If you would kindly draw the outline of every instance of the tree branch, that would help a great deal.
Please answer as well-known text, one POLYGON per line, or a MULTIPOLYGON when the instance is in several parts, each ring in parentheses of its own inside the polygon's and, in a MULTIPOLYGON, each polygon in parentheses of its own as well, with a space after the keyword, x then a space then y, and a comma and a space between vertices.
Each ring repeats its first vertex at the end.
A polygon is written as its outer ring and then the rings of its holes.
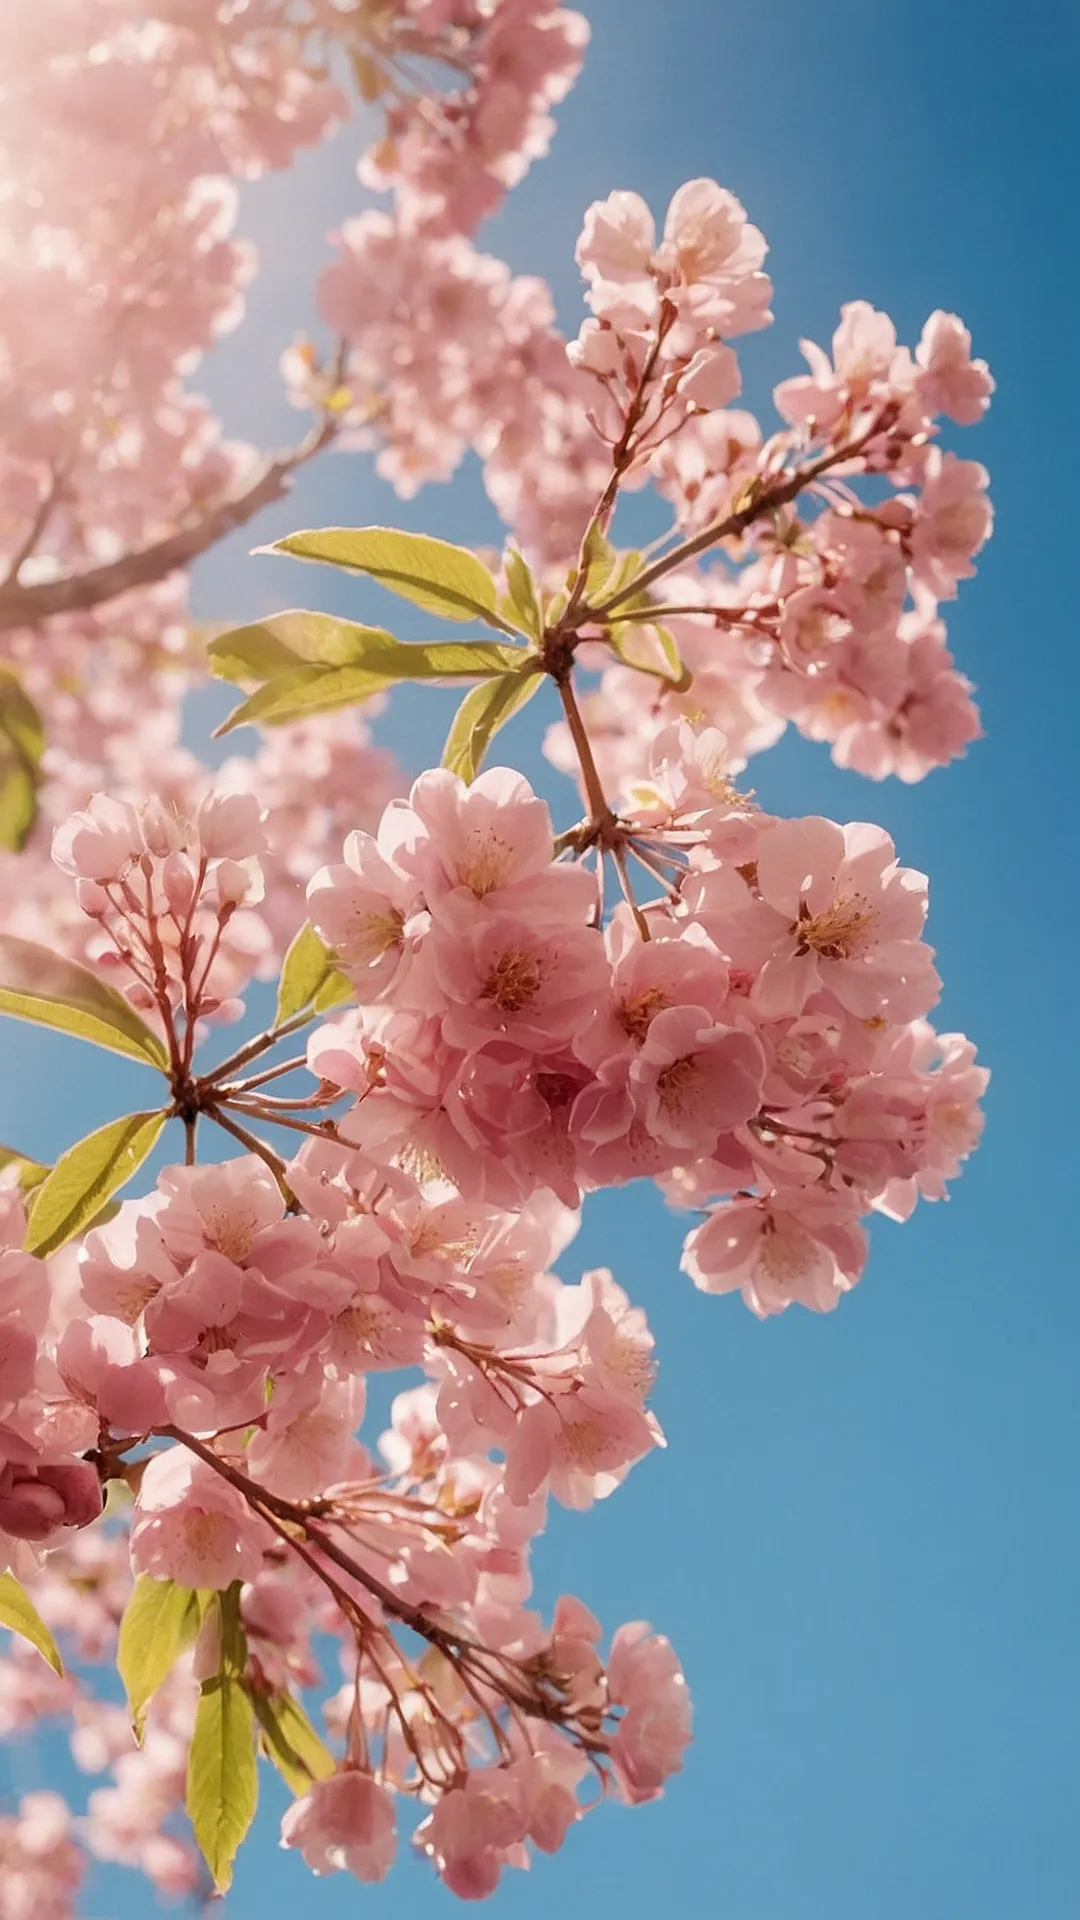
POLYGON ((293 473, 335 439, 339 423, 329 414, 295 447, 272 457, 241 494, 228 498, 189 525, 158 541, 94 568, 25 586, 12 579, 0 587, 0 632, 34 626, 56 614, 88 610, 137 587, 150 585, 185 567, 288 491, 293 473))
MULTIPOLYGON (((871 427, 857 439, 831 450, 812 463, 796 468, 781 481, 767 484, 743 507, 709 526, 654 562, 599 605, 583 610, 582 623, 605 617, 629 599, 638 595, 685 562, 724 539, 741 535, 755 521, 793 501, 803 490, 832 468, 859 453, 879 428, 876 420, 871 427)), ((646 609, 640 617, 651 617, 646 609)))

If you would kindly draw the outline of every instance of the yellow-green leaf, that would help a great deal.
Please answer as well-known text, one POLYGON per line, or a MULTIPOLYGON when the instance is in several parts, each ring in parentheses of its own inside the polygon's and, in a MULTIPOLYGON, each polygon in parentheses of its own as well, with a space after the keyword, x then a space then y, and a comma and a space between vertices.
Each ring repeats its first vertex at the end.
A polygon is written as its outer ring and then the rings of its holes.
POLYGON ((329 973, 314 997, 313 1006, 316 1013, 321 1013, 348 1002, 355 998, 354 988, 346 975, 337 968, 333 968, 329 973))
POLYGON ((98 1218, 105 1204, 139 1168, 151 1152, 168 1118, 166 1110, 128 1115, 93 1132, 62 1154, 49 1174, 36 1189, 30 1205, 25 1244, 27 1251, 43 1256, 56 1250, 98 1218))
POLYGON ((63 1666, 54 1638, 35 1608, 21 1583, 10 1573, 0 1574, 0 1625, 19 1635, 35 1647, 59 1676, 63 1676, 63 1666))
POLYGON ((95 1044, 146 1062, 165 1072, 168 1068, 168 1056, 164 1045, 123 996, 87 968, 38 945, 8 934, 0 937, 0 1012, 84 1038, 95 1044))
POLYGON ((340 667, 363 664, 369 652, 399 644, 388 630, 366 626, 316 611, 291 609, 255 623, 217 633, 206 650, 212 673, 230 682, 268 681, 305 665, 340 667))
POLYGON ((332 954, 314 927, 306 922, 294 938, 284 958, 278 989, 275 1019, 275 1026, 280 1026, 312 1003, 333 969, 332 954))
POLYGON ((17 676, 8 668, 0 669, 0 847, 15 851, 21 849, 36 818, 39 766, 45 739, 43 726, 37 710, 23 690, 17 676))
POLYGON ((215 731, 215 737, 222 737, 242 725, 281 725, 362 702, 392 686, 400 676, 377 673, 365 668, 330 669, 308 667, 295 669, 270 681, 238 706, 215 731))
POLYGON ((497 589, 490 572, 471 551, 436 538, 382 527, 336 528, 300 531, 257 551, 282 553, 368 575, 399 595, 442 617, 463 621, 478 617, 497 626, 502 624, 497 613, 497 589))
POLYGON ((10 1168, 14 1170, 17 1183, 22 1192, 27 1193, 40 1184, 50 1170, 47 1164, 37 1162, 8 1146, 0 1144, 0 1173, 10 1168))
POLYGON ((667 628, 657 623, 627 623, 614 623, 609 629, 608 638, 613 651, 624 664, 659 679, 678 691, 684 691, 690 686, 692 676, 684 664, 673 636, 667 628))
POLYGON ((585 545, 586 599, 598 597, 611 580, 619 562, 617 550, 599 527, 592 526, 588 534, 585 545))
POLYGON ((540 672, 524 673, 503 674, 472 690, 463 700, 451 725, 443 752, 442 764, 458 774, 469 784, 480 770, 486 750, 495 733, 538 691, 544 677, 540 672))
POLYGON ((224 1892, 231 1885, 234 1857, 254 1818, 258 1797, 254 1709, 243 1677, 246 1658, 246 1641, 240 1615, 238 1582, 215 1597, 218 1610, 220 1659, 218 1673, 202 1682, 188 1761, 186 1805, 196 1841, 218 1890, 224 1892))
POLYGON ((269 1696, 252 1693, 252 1703, 261 1731, 262 1749, 297 1797, 307 1792, 313 1781, 329 1778, 337 1769, 335 1758, 317 1732, 300 1703, 289 1693, 282 1691, 269 1696))
POLYGON ((388 640, 379 648, 372 648, 364 664, 335 667, 313 665, 297 666, 272 678, 238 707, 217 731, 220 736, 243 724, 277 725, 357 703, 401 681, 424 681, 434 684, 489 678, 517 665, 523 649, 489 641, 410 643, 388 640))
POLYGON ((147 1708, 154 1694, 167 1678, 181 1653, 194 1641, 202 1618, 202 1605, 199 1593, 144 1574, 137 1577, 119 1626, 116 1667, 126 1690, 136 1736, 140 1741, 147 1708))
POLYGON ((242 1680, 228 1673, 221 1673, 202 1683, 188 1759, 186 1805, 194 1836, 217 1889, 223 1893, 231 1885, 235 1856, 252 1823, 257 1808, 258 1792, 254 1711, 242 1680))
POLYGON ((500 607, 513 625, 517 626, 533 641, 540 642, 543 630, 543 619, 537 586, 530 568, 519 551, 509 546, 504 559, 504 570, 507 590, 500 607))

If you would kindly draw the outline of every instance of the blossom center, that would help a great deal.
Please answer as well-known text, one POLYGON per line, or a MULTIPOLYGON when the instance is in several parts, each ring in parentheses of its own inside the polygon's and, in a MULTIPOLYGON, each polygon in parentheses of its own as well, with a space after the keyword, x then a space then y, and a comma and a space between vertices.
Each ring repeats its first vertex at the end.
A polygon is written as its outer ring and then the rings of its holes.
POLYGON ((534 1000, 542 984, 544 970, 536 956, 512 949, 498 956, 489 969, 482 991, 482 997, 491 1001, 504 1013, 511 1014, 520 1012, 534 1000))
POLYGON ((790 1285, 805 1276, 812 1268, 815 1258, 815 1244, 809 1236, 791 1222, 782 1229, 767 1220, 760 1241, 757 1258, 757 1266, 780 1287, 790 1285))
POLYGON ((459 880, 478 897, 483 897, 505 885, 514 864, 514 849, 491 830, 469 833, 459 864, 459 880))
POLYGON ((660 987, 651 987, 635 997, 624 998, 615 1007, 614 1016, 618 1024, 629 1038, 640 1044, 644 1042, 653 1018, 671 1005, 668 995, 660 987))
POLYGON ((202 1224, 206 1245, 237 1264, 241 1264, 250 1251, 259 1223, 255 1215, 239 1207, 229 1210, 215 1208, 204 1215, 202 1224))
POLYGON ((657 1079, 657 1091, 662 1106, 670 1113, 684 1112, 693 1105, 699 1095, 702 1081, 702 1071, 696 1056, 688 1054, 672 1062, 662 1070, 657 1079))
POLYGON ((822 958, 832 960, 849 960, 865 950, 871 941, 876 915, 874 908, 862 896, 855 895, 848 897, 838 897, 827 909, 816 915, 806 915, 805 905, 800 908, 800 917, 791 930, 797 937, 800 952, 813 950, 822 958))
POLYGON ((404 925, 404 916, 399 909, 391 907, 382 913, 368 913, 358 917, 355 928, 356 936, 372 958, 377 958, 401 942, 404 925))

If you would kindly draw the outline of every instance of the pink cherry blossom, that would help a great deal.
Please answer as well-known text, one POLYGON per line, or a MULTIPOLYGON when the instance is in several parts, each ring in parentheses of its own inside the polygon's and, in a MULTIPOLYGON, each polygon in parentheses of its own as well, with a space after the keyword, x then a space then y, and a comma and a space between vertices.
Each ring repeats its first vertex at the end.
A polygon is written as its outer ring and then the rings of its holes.
POLYGON ((393 1863, 397 1840, 391 1795, 369 1775, 349 1767, 326 1780, 316 1781, 308 1792, 288 1809, 281 1823, 282 1846, 300 1849, 306 1864, 317 1874, 346 1870, 365 1883, 384 1880, 393 1863))

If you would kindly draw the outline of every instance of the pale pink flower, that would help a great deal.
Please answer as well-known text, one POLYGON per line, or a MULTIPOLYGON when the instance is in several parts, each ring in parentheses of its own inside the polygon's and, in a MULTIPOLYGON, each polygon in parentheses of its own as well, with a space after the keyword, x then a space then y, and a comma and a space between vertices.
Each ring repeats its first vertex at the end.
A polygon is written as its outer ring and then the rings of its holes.
POLYGON ((993 514, 986 492, 990 480, 986 469, 977 462, 963 461, 935 447, 928 451, 911 539, 913 573, 936 599, 955 597, 957 582, 974 574, 973 558, 991 534, 993 514))
POLYGON ((867 1253, 866 1234, 857 1223, 857 1209, 851 1201, 791 1192, 759 1200, 740 1198, 713 1209, 704 1224, 691 1232, 685 1244, 682 1266, 702 1291, 722 1293, 740 1289, 747 1304, 760 1318, 784 1311, 795 1301, 818 1312, 830 1311, 861 1276, 867 1253))
POLYGON ((919 368, 915 384, 920 398, 928 413, 944 413, 963 427, 976 424, 988 408, 995 385, 985 361, 971 359, 971 334, 957 316, 935 309, 926 322, 914 356, 919 368))
POLYGON ((599 933, 582 925, 537 926, 510 913, 477 914, 474 909, 436 923, 424 954, 447 1010, 442 1015, 442 1035, 453 1046, 471 1050, 503 1036, 522 1047, 544 1050, 569 1039, 589 1019, 605 992, 610 972, 599 933))
POLYGON ((273 1538, 263 1522, 256 1519, 242 1496, 209 1467, 177 1445, 150 1457, 142 1478, 131 1528, 132 1563, 137 1571, 172 1580, 182 1587, 224 1589, 235 1580, 253 1580, 261 1569, 263 1552, 273 1538))
POLYGON ((608 1664, 608 1688, 611 1704, 625 1708, 609 1748, 623 1795, 633 1804, 658 1796, 666 1779, 681 1769, 683 1755, 691 1736, 691 1705, 686 1682, 673 1649, 665 1637, 653 1634, 646 1622, 633 1622, 619 1628, 613 1638, 608 1664))
POLYGON ((286 1811, 281 1824, 281 1846, 300 1850, 307 1866, 318 1875, 346 1869, 362 1882, 381 1882, 392 1866, 396 1850, 396 1831, 392 1795, 368 1774, 350 1767, 316 1783, 286 1811))

